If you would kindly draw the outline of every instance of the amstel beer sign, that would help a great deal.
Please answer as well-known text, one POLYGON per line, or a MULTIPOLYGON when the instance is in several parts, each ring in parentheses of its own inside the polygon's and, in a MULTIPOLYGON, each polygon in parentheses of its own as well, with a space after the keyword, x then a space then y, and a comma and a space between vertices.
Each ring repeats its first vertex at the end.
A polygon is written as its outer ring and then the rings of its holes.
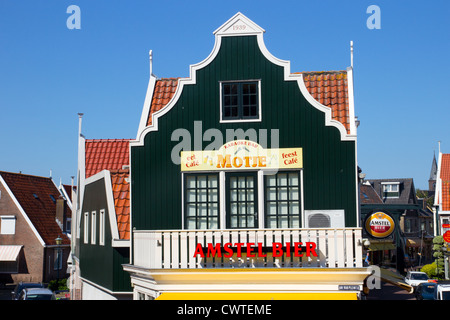
POLYGON ((385 238, 392 234, 395 228, 395 223, 392 217, 384 212, 379 211, 371 214, 367 216, 365 223, 365 228, 368 234, 376 238, 385 238))

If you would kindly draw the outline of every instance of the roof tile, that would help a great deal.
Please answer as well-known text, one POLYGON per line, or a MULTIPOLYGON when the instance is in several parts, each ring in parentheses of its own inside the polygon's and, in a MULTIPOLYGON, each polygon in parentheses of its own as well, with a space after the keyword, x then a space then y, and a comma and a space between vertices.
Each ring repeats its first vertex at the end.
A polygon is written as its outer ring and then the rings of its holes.
POLYGON ((450 154, 442 154, 440 173, 440 177, 442 181, 442 193, 441 191, 442 197, 441 201, 442 203, 442 210, 445 211, 450 211, 450 154))
POLYGON ((129 183, 127 180, 129 176, 129 169, 110 170, 114 201, 115 203, 116 217, 118 226, 119 234, 120 239, 129 240, 130 238, 130 190, 129 183))
POLYGON ((85 152, 86 178, 87 178, 103 170, 113 170, 122 169, 124 165, 129 165, 129 143, 130 139, 93 139, 91 140, 87 139, 85 145, 85 152))

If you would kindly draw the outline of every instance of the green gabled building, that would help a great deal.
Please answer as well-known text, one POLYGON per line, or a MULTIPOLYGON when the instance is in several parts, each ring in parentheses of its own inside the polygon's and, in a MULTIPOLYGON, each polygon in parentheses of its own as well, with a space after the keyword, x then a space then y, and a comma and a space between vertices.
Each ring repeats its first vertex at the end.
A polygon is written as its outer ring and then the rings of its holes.
POLYGON ((122 265, 130 263, 130 208, 129 163, 129 139, 85 139, 80 133, 79 137, 78 182, 76 205, 76 218, 73 224, 72 250, 71 295, 72 300, 127 300, 132 299, 132 291, 129 273, 124 271, 122 265))
POLYGON ((291 73, 289 62, 276 58, 269 53, 263 42, 264 30, 242 14, 238 13, 214 32, 215 42, 212 52, 204 61, 191 66, 189 78, 158 78, 151 74, 136 141, 130 141, 131 211, 131 261, 123 267, 130 274, 135 299, 160 298, 174 299, 291 298, 296 299, 329 298, 348 299, 357 298, 363 287, 363 280, 370 273, 362 265, 361 229, 359 212, 356 131, 353 92, 353 70, 291 73))

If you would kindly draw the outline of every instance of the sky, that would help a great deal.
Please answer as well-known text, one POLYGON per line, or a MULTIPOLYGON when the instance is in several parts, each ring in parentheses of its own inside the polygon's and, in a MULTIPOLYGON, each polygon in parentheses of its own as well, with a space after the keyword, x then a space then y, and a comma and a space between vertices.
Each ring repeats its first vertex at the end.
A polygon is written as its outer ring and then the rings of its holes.
POLYGON ((149 50, 153 51, 153 73, 159 77, 188 77, 190 65, 203 61, 212 51, 214 44, 213 32, 239 11, 265 30, 264 41, 269 52, 276 57, 291 62, 291 72, 333 70, 342 70, 350 66, 350 40, 354 45, 355 113, 361 123, 358 129, 358 163, 368 179, 413 178, 416 188, 427 189, 433 155, 438 155, 438 140, 443 153, 450 153, 450 14, 450 0, 417 1, 387 0, 253 1, 247 0, 233 1, 192 1, 44 0, 0 0, 0 170, 48 177, 51 173, 55 183, 71 184, 71 176, 76 176, 77 160, 78 113, 83 113, 82 132, 87 139, 114 138, 136 138, 139 123, 149 78, 149 50), (79 6, 79 29, 68 28, 74 21, 74 12, 68 9, 72 5, 79 6), (377 11, 367 9, 375 4, 377 11))

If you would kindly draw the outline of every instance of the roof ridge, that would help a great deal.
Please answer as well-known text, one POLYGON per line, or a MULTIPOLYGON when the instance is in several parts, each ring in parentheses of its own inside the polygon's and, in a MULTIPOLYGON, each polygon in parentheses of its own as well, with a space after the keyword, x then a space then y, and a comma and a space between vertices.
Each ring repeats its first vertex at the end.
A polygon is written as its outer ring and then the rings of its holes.
POLYGON ((306 74, 304 73, 311 74, 318 74, 335 73, 340 73, 344 72, 347 73, 347 70, 323 70, 321 71, 306 71, 292 72, 292 74, 306 74))
POLYGON ((16 172, 0 171, 0 175, 3 174, 11 174, 20 176, 24 176, 38 178, 50 180, 52 180, 52 177, 47 177, 30 174, 28 174, 20 172, 16 172))
POLYGON ((84 141, 89 142, 100 142, 104 141, 111 142, 120 141, 122 142, 134 140, 130 138, 107 138, 105 139, 87 139, 84 141))

